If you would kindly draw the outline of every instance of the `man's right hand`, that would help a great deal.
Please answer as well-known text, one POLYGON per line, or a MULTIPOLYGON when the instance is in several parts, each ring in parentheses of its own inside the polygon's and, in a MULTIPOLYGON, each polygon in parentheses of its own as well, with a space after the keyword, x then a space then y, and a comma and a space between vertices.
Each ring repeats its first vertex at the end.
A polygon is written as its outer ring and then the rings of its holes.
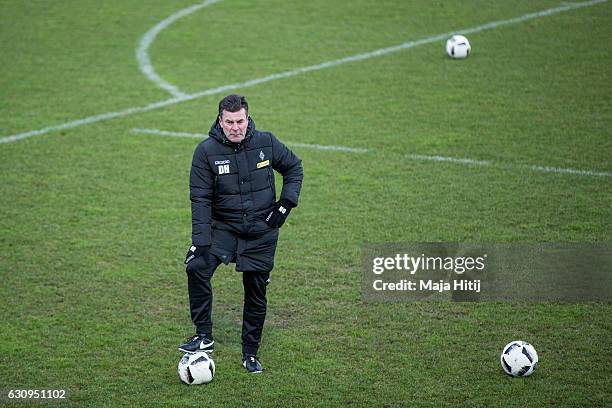
POLYGON ((189 249, 186 255, 186 257, 184 263, 187 264, 194 259, 200 256, 208 256, 208 251, 209 253, 210 246, 198 246, 192 245, 189 249))

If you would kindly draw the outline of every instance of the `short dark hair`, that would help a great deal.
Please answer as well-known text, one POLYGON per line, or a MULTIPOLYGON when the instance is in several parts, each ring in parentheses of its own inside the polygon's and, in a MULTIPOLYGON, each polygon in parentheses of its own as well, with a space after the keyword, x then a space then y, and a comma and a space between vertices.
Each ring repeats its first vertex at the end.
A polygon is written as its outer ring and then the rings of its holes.
POLYGON ((223 111, 233 112, 237 112, 244 108, 248 117, 248 104, 245 96, 236 94, 231 94, 224 97, 219 103, 219 117, 221 117, 223 111))

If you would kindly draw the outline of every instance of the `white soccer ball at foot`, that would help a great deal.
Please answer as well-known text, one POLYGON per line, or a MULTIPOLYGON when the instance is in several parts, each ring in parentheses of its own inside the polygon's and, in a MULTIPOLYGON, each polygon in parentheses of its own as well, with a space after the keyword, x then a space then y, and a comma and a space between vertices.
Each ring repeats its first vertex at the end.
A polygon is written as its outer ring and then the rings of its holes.
POLYGON ((186 353, 179 362, 178 367, 178 373, 182 382, 189 385, 203 384, 211 382, 215 373, 215 364, 211 357, 206 352, 197 352, 195 353, 186 353))

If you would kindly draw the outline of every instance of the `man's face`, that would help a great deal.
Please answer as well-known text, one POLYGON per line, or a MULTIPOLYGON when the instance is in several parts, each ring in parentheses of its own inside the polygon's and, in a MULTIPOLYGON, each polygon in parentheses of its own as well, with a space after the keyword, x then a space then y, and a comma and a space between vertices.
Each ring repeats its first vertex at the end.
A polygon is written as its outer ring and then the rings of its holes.
POLYGON ((245 137, 248 124, 248 119, 244 107, 237 112, 230 112, 223 110, 221 115, 219 118, 219 122, 227 139, 234 143, 240 143, 245 137))

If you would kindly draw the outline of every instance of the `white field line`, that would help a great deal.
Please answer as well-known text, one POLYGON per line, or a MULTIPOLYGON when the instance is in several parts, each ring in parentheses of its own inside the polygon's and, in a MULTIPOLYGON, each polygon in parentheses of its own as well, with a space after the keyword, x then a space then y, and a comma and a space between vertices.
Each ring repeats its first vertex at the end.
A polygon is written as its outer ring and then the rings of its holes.
POLYGON ((514 24, 579 8, 592 6, 601 3, 607 2, 609 0, 595 0, 586 2, 552 8, 538 12, 526 14, 522 16, 505 20, 501 20, 470 28, 454 31, 400 44, 395 46, 380 49, 318 64, 299 68, 243 82, 226 85, 149 104, 144 106, 128 108, 120 111, 109 112, 91 116, 57 125, 48 126, 44 128, 11 135, 0 138, 0 144, 16 141, 38 135, 46 134, 53 131, 63 130, 97 122, 109 120, 138 113, 142 113, 207 96, 247 87, 279 79, 319 70, 351 62, 360 61, 407 49, 445 39, 451 35, 459 32, 463 34, 474 33, 507 25, 514 24))
MULTIPOLYGON (((179 132, 168 131, 153 129, 133 128, 132 131, 138 133, 148 134, 167 137, 190 138, 204 139, 208 137, 207 134, 179 132)), ((368 152, 368 149, 347 147, 343 146, 323 145, 315 144, 293 143, 289 142, 286 144, 297 147, 331 151, 337 151, 355 153, 364 153, 368 152)))
POLYGON ((295 147, 302 148, 307 148, 320 150, 335 151, 354 153, 366 153, 370 150, 363 148, 358 148, 341 146, 327 145, 312 144, 296 143, 289 142, 288 144, 295 147))
POLYGON ((131 132, 146 134, 161 136, 167 137, 190 138, 204 139, 208 137, 208 134, 198 133, 181 132, 167 131, 156 129, 133 128, 131 132))
MULTIPOLYGON (((582 176, 611 177, 612 173, 608 172, 601 172, 568 168, 562 168, 538 165, 516 165, 500 163, 488 160, 479 160, 467 158, 461 158, 433 155, 403 154, 401 157, 417 161, 424 161, 447 162, 457 164, 468 165, 487 166, 511 169, 525 169, 538 172, 549 173, 553 173, 570 174, 582 176)), ((336 151, 354 153, 364 153, 373 152, 373 150, 362 148, 358 148, 342 146, 311 144, 297 143, 287 142, 288 145, 300 148, 307 148, 328 151, 336 151)), ((175 137, 203 139, 209 136, 207 134, 167 131, 156 129, 133 128, 132 132, 168 137, 175 137)))
POLYGON ((551 173, 559 173, 572 174, 584 176, 608 177, 612 177, 612 173, 608 172, 595 171, 587 170, 574 169, 570 168, 562 168, 546 166, 534 165, 521 165, 520 167, 528 169, 535 171, 551 173))
POLYGON ((451 163, 469 165, 488 166, 510 169, 525 169, 537 172, 549 173, 570 174, 582 176, 605 177, 612 177, 612 173, 608 172, 604 172, 569 168, 563 168, 538 165, 523 165, 519 164, 515 165, 496 162, 488 160, 478 160, 466 158, 461 158, 442 156, 433 156, 408 154, 401 156, 413 160, 426 161, 449 162, 451 163))
POLYGON ((178 20, 203 8, 222 0, 207 0, 202 3, 194 5, 179 11, 173 14, 156 25, 143 36, 136 51, 136 57, 138 61, 140 69, 147 78, 152 81, 161 88, 166 90, 174 97, 184 97, 188 95, 179 90, 178 87, 167 82, 157 73, 152 65, 148 52, 149 48, 160 32, 178 20))
POLYGON ((466 158, 460 158, 441 156, 418 155, 414 154, 408 154, 406 155, 402 156, 413 160, 426 161, 430 161, 449 162, 459 164, 477 165, 486 166, 493 165, 493 162, 486 160, 477 160, 466 158))

